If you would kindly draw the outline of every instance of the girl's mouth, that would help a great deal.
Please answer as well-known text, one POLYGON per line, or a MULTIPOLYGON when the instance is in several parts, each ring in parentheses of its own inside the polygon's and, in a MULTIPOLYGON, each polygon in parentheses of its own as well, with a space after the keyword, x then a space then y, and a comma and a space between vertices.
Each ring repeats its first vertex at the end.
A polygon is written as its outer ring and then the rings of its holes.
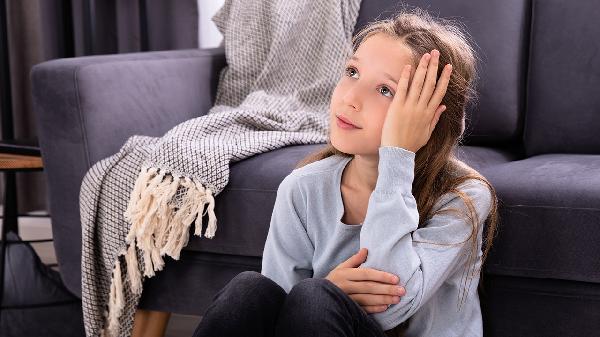
POLYGON ((343 120, 336 116, 336 123, 340 128, 350 130, 354 129, 358 129, 357 127, 351 124, 344 122, 343 120))

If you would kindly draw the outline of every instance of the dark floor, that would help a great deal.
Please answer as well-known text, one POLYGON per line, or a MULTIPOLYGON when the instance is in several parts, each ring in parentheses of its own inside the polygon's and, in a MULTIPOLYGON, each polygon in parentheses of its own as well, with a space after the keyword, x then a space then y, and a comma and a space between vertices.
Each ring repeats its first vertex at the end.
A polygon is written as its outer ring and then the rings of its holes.
MULTIPOLYGON (((19 234, 23 240, 52 238, 52 233, 50 223, 50 219, 46 217, 33 217, 23 216, 19 218, 19 234)), ((172 314, 165 337, 190 337, 202 317, 197 316, 172 314)), ((43 262, 47 264, 56 263, 56 259, 52 243, 36 243, 31 245, 38 254, 43 262)), ((32 212, 28 214, 44 214, 37 212, 32 212)), ((0 218, 0 227, 2 220, 0 218)))

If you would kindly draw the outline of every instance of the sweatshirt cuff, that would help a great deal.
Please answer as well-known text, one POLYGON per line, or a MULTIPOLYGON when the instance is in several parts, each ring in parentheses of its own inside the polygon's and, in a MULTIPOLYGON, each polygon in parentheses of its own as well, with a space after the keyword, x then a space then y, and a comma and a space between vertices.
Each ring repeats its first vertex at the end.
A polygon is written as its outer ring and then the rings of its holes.
POLYGON ((381 146, 379 150, 378 176, 375 190, 388 194, 400 191, 403 194, 412 194, 412 186, 414 178, 415 153, 409 150, 400 147, 392 146, 381 146))

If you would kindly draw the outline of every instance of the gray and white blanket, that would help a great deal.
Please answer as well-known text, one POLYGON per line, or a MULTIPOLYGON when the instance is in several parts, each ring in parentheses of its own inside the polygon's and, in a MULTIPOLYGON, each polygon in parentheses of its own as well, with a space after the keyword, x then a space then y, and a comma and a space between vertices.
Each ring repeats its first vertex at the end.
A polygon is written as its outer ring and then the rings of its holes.
POLYGON ((177 260, 181 250, 187 243, 190 226, 194 222, 194 235, 202 236, 202 218, 209 215, 204 237, 213 238, 218 224, 214 211, 214 199, 228 183, 230 163, 289 145, 326 143, 329 130, 328 115, 330 97, 337 81, 343 74, 343 64, 352 51, 351 40, 361 0, 316 1, 312 0, 264 0, 258 1, 226 0, 223 7, 211 18, 223 36, 227 65, 220 74, 215 105, 203 116, 186 121, 176 126, 161 137, 135 135, 129 138, 117 153, 94 164, 84 177, 80 193, 80 212, 82 227, 82 298, 86 336, 131 336, 133 317, 141 295, 143 277, 151 277, 163 268, 165 254, 177 260))

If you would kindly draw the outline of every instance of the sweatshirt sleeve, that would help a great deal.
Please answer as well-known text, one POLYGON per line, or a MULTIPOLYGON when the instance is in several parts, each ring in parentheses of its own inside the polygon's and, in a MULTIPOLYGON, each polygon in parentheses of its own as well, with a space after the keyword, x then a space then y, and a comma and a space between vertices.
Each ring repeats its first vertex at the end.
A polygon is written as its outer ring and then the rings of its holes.
MULTIPOLYGON (((379 148, 378 178, 375 189, 370 196, 367 212, 360 234, 360 247, 369 249, 367 259, 360 267, 365 268, 372 268, 397 275, 406 291, 397 304, 393 304, 385 311, 371 314, 384 330, 389 330, 410 318, 440 287, 449 276, 460 266, 466 266, 468 253, 473 248, 471 235, 473 230, 471 220, 462 213, 445 212, 435 215, 426 222, 424 227, 418 229, 419 215, 415 198, 412 194, 415 153, 400 147, 385 146, 379 148)), ((481 250, 482 223, 487 217, 491 203, 491 194, 484 184, 472 178, 459 186, 459 190, 472 198, 479 222, 477 236, 477 245, 481 250)), ((467 206, 458 195, 446 193, 437 201, 441 203, 441 209, 454 208, 465 210, 467 206)))
POLYGON ((294 285, 304 278, 309 278, 313 276, 312 261, 314 250, 314 246, 307 233, 306 226, 306 203, 298 184, 297 178, 290 173, 279 185, 263 253, 261 273, 279 284, 288 294, 294 285))

